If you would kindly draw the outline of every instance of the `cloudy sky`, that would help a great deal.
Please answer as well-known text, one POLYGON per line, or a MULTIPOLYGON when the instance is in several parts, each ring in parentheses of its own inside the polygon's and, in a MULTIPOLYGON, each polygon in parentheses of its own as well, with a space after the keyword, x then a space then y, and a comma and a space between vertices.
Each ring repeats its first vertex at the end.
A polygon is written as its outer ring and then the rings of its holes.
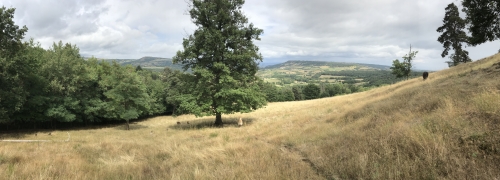
MULTIPOLYGON (((295 0, 246 0, 243 11, 255 26, 264 30, 260 41, 255 42, 260 48, 265 64, 281 62, 288 60, 313 60, 366 63, 390 65, 394 59, 399 59, 408 53, 411 44, 413 50, 419 51, 413 66, 418 69, 437 70, 448 68, 444 62, 449 58, 441 58, 442 46, 437 40, 440 34, 435 31, 441 25, 447 3, 461 4, 456 0, 295 0)), ((75 44, 79 47, 82 55, 103 58, 116 58, 131 59, 151 56, 171 58, 181 48, 182 38, 192 33, 196 29, 187 13, 189 0, 39 0, 0 0, 2 6, 17 8, 14 19, 17 25, 25 25, 29 28, 26 38, 33 38, 47 48, 57 41, 75 44)), ((474 61, 492 55, 500 49, 500 43, 496 41, 473 47, 466 47, 474 61)))

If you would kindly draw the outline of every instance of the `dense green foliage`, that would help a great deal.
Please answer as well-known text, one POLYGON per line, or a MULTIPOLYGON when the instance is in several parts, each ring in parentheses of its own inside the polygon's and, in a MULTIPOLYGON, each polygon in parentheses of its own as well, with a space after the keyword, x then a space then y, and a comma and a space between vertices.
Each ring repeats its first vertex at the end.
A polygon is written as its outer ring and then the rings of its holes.
POLYGON ((2 34, 0 44, 0 123, 10 126, 27 125, 52 125, 64 123, 88 123, 108 121, 127 121, 148 116, 168 113, 176 102, 173 97, 176 91, 171 85, 181 73, 166 69, 162 74, 128 66, 122 66, 114 62, 110 63, 92 58, 86 60, 80 56, 79 49, 75 45, 59 43, 54 43, 51 48, 45 50, 31 40, 27 42, 20 42, 28 28, 19 29, 12 20, 14 9, 0 8, 2 34))
MULTIPOLYGON (((28 78, 21 79, 27 84, 26 89, 27 93, 21 98, 26 99, 19 107, 18 111, 11 111, 7 116, 3 116, 2 122, 15 125, 30 123, 35 125, 46 122, 70 122, 89 123, 107 121, 127 121, 143 117, 168 113, 166 108, 173 105, 173 101, 167 101, 170 97, 166 91, 168 83, 173 78, 169 69, 162 74, 145 70, 137 71, 133 66, 120 66, 115 62, 109 63, 92 58, 85 60, 80 57, 78 48, 73 45, 59 42, 50 49, 46 50, 33 43, 26 45, 25 52, 22 56, 33 60, 26 66, 33 67, 28 78)), ((2 110, 13 105, 2 105, 2 110)))
POLYGON ((258 69, 258 62, 262 61, 262 57, 258 52, 258 47, 253 44, 253 40, 258 40, 263 31, 253 26, 244 15, 241 10, 244 0, 216 0, 212 1, 200 0, 192 0, 191 9, 189 13, 194 24, 198 27, 193 34, 183 40, 183 51, 178 51, 172 62, 183 64, 185 70, 192 69, 193 76, 187 77, 185 86, 177 113, 191 113, 198 116, 216 115, 215 126, 222 126, 221 115, 239 112, 250 112, 265 105, 265 95, 261 93, 257 83, 258 79, 255 75, 258 69))
POLYGON ((461 63, 472 62, 468 55, 468 51, 462 49, 462 43, 466 43, 468 38, 464 30, 466 23, 466 21, 460 17, 459 13, 458 8, 454 3, 450 3, 445 9, 446 12, 443 21, 443 26, 439 27, 436 31, 443 34, 437 39, 443 45, 444 49, 441 55, 443 58, 448 55, 448 50, 449 52, 451 46, 455 52, 450 57, 451 61, 447 62, 450 67, 455 66, 461 63))
MULTIPOLYGON (((24 100, 17 110, 11 111, 2 117, 2 122, 12 125, 25 124, 62 123, 74 122, 87 124, 95 122, 112 121, 127 121, 148 116, 168 113, 166 108, 173 105, 173 101, 167 101, 170 97, 166 90, 169 81, 173 78, 169 69, 162 74, 145 70, 136 72, 136 68, 129 66, 120 66, 115 62, 109 63, 92 58, 85 60, 80 57, 78 48, 73 45, 59 42, 50 49, 46 50, 33 43, 27 44, 21 56, 31 60, 26 66, 33 67, 28 77, 21 79, 27 85, 23 87, 27 93, 21 94, 24 100)), ((7 109, 13 105, 2 104, 2 109, 7 109)))
POLYGON ((0 10, 0 122, 5 121, 12 113, 20 111, 23 104, 27 101, 26 97, 28 94, 27 89, 29 85, 24 79, 28 79, 32 80, 31 73, 33 67, 28 64, 30 60, 25 56, 21 56, 26 45, 21 42, 22 39, 27 30, 25 26, 21 28, 14 24, 12 19, 14 15, 15 9, 2 7, 0 10))
POLYGON ((304 98, 307 100, 319 98, 321 92, 319 86, 318 86, 314 84, 307 84, 303 89, 304 98))
POLYGON ((393 66, 391 67, 392 71, 392 74, 396 75, 397 78, 406 77, 406 79, 409 79, 410 75, 411 75, 412 61, 415 57, 418 52, 419 51, 411 51, 411 45, 410 47, 410 52, 403 57, 403 61, 401 62, 397 59, 393 61, 393 66))
POLYGON ((468 29, 472 36, 469 39, 469 44, 475 46, 483 43, 487 41, 493 41, 500 38, 500 0, 463 0, 462 3, 463 7, 462 11, 466 12, 466 19, 469 24, 468 29))
POLYGON ((296 85, 280 87, 275 85, 272 83, 260 81, 259 85, 262 91, 266 96, 266 100, 269 102, 297 101, 328 97, 359 92, 367 90, 367 88, 360 86, 350 84, 334 83, 325 83, 323 82, 318 84, 296 85))

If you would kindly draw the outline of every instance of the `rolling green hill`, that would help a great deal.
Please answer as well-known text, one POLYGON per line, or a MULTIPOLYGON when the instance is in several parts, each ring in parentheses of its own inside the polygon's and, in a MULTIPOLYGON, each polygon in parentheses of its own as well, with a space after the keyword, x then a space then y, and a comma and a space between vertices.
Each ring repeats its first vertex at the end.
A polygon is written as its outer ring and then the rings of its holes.
MULTIPOLYGON (((289 61, 282 63, 265 67, 256 74, 267 82, 273 83, 279 86, 288 86, 300 84, 317 83, 344 83, 356 85, 361 85, 367 87, 379 86, 385 84, 391 84, 403 80, 398 78, 391 74, 390 66, 370 64, 352 63, 335 62, 313 61, 289 61)), ((415 71, 412 75, 412 77, 420 76, 421 72, 415 71)))
MULTIPOLYGON (((367 87, 375 87, 386 84, 392 84, 402 80, 397 78, 391 74, 390 66, 371 64, 337 62, 315 61, 304 61, 292 60, 282 63, 268 66, 260 69, 257 75, 267 82, 273 83, 278 86, 289 86, 313 83, 340 83, 364 86, 367 87)), ((122 65, 140 66, 144 69, 147 69, 155 71, 161 71, 166 67, 176 70, 182 70, 182 65, 178 64, 173 64, 171 58, 154 57, 146 56, 139 59, 101 59, 110 62, 115 61, 122 65)), ((417 71, 413 73, 412 77, 420 76, 421 72, 417 71)))
MULTIPOLYGON (((302 85, 310 83, 340 83, 356 85, 367 87, 377 87, 386 84, 392 84, 402 80, 397 78, 391 74, 390 66, 371 64, 337 62, 315 61, 306 61, 293 60, 282 63, 268 66, 260 69, 257 75, 267 82, 273 83, 278 86, 285 86, 302 85)), ((110 62, 115 61, 122 65, 140 66, 144 69, 147 69, 155 71, 161 71, 166 67, 176 70, 182 70, 182 65, 178 64, 173 64, 171 58, 154 57, 146 56, 139 59, 101 59, 110 62)), ((420 76, 421 72, 416 70, 412 75, 412 77, 420 76)))
POLYGON ((139 59, 102 59, 102 60, 110 62, 115 61, 121 65, 126 65, 139 66, 139 65, 144 69, 148 69, 156 71, 160 71, 167 67, 172 68, 170 69, 180 70, 182 69, 182 65, 178 64, 173 64, 171 58, 154 57, 146 56, 139 59))
POLYGON ((287 69, 297 67, 309 66, 313 67, 328 68, 326 67, 333 68, 344 68, 348 69, 352 68, 360 70, 363 69, 367 69, 390 70, 390 66, 372 64, 352 63, 338 62, 314 61, 307 61, 291 60, 286 62, 278 64, 267 66, 264 68, 262 68, 263 70, 268 69, 282 68, 287 69))

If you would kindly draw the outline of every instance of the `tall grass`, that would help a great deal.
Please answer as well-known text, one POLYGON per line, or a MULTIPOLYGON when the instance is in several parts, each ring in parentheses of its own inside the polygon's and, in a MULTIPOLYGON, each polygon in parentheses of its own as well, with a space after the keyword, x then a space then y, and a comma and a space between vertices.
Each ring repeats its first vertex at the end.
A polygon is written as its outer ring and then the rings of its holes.
POLYGON ((500 101, 500 54, 483 59, 431 74, 426 82, 418 78, 364 92, 331 98, 296 102, 273 103, 252 113, 222 116, 226 126, 222 128, 210 128, 215 117, 197 118, 193 116, 167 117, 158 117, 131 124, 131 130, 127 131, 121 126, 103 127, 99 129, 60 131, 47 132, 11 134, 0 134, 0 139, 13 139, 53 140, 49 142, 19 143, 0 142, 0 179, 500 179, 500 101), (240 116, 246 124, 241 127, 236 126, 240 116), (72 134, 70 141, 65 142, 68 133, 72 134))

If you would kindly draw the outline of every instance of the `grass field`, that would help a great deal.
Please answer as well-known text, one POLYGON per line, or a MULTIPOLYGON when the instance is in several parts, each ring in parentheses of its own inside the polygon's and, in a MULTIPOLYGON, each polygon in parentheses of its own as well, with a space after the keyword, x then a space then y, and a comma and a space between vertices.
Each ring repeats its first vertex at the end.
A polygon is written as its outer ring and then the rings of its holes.
POLYGON ((0 134, 0 139, 39 140, 51 140, 47 142, 16 143, 12 142, 0 142, 0 179, 500 179, 500 80, 500 54, 431 74, 427 81, 417 78, 359 93, 307 101, 273 103, 252 113, 244 114, 223 115, 225 128, 211 128, 214 117, 195 118, 189 115, 174 118, 169 116, 157 117, 134 123, 130 131, 124 130, 124 125, 77 130, 39 132, 0 134), (245 122, 245 126, 237 127, 237 120, 240 116, 245 122))

